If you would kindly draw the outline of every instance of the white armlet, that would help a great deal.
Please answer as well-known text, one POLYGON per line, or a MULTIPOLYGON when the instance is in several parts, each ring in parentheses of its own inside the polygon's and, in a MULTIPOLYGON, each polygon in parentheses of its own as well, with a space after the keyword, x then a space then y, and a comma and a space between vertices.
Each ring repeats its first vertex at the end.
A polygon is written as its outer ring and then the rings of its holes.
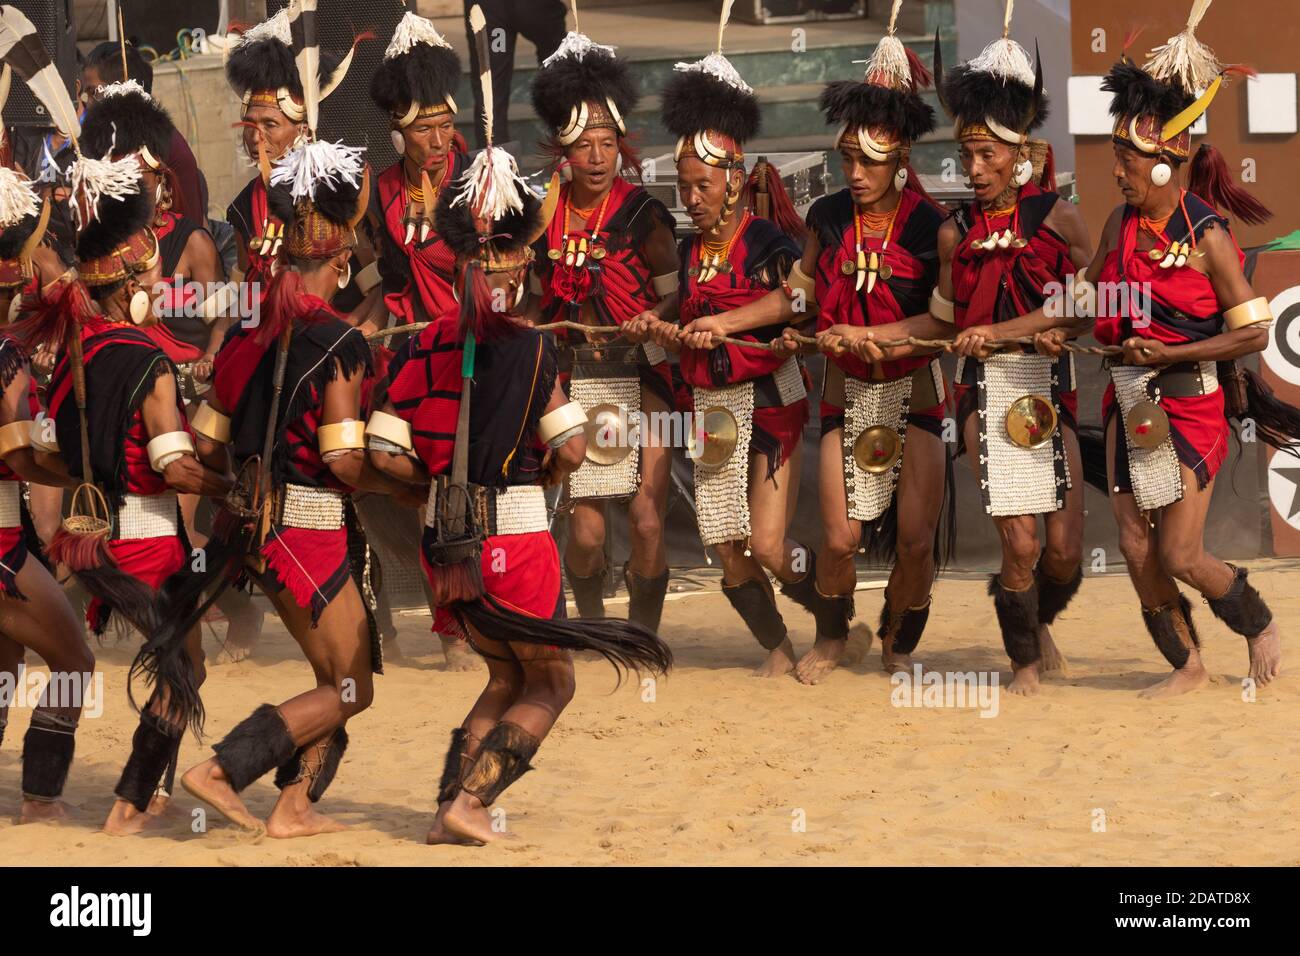
POLYGON ((186 455, 196 455, 193 439, 187 431, 176 431, 157 436, 147 444, 147 453, 151 467, 157 472, 161 473, 172 462, 186 455))
POLYGON ((403 452, 410 453, 413 449, 412 435, 409 423, 398 417, 382 411, 374 411, 367 423, 364 431, 368 447, 386 451, 390 449, 384 446, 395 446, 399 453, 403 452))
POLYGON ((542 416, 538 424, 538 435, 550 448, 558 448, 585 428, 588 421, 588 416, 579 403, 572 401, 542 416))
POLYGON ((929 305, 930 314, 935 318, 948 324, 955 324, 954 305, 952 301, 944 298, 936 287, 932 293, 929 305))

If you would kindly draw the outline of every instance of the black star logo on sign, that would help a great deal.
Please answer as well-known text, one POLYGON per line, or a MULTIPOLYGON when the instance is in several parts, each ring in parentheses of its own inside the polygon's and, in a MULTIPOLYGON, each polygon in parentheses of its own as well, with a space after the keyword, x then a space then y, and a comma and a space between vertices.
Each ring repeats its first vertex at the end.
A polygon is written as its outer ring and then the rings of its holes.
POLYGON ((1288 521, 1300 512, 1300 467, 1294 468, 1281 468, 1275 469, 1276 473, 1292 483, 1296 486, 1295 494, 1293 498, 1286 517, 1288 521))

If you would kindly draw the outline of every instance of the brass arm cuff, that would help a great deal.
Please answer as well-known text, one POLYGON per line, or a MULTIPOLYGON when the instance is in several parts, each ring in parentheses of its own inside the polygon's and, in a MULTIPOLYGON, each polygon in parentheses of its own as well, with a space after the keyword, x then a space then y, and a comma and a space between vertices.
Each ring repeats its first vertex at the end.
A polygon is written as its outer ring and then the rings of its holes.
POLYGON ((667 274, 656 276, 652 278, 652 284, 655 292, 661 299, 678 291, 678 274, 675 272, 667 274))
POLYGON ((1273 318, 1268 299, 1261 296, 1224 311, 1223 316, 1226 325, 1229 330, 1234 330, 1261 323, 1271 322, 1273 318))
POLYGON ((377 439, 399 447, 404 451, 409 452, 413 450, 413 443, 411 429, 408 422, 398 417, 382 411, 374 411, 365 427, 364 433, 368 440, 377 439))
POLYGON ((936 287, 932 293, 929 305, 930 314, 935 318, 948 324, 955 324, 954 302, 943 297, 936 287))
POLYGON ((322 425, 318 431, 318 449, 323 454, 339 451, 359 450, 365 447, 365 424, 356 420, 322 425))
POLYGON ((231 417, 218 412, 207 402, 203 402, 195 414, 191 424, 192 429, 201 436, 218 444, 229 444, 231 440, 231 417))
POLYGON ((22 448, 32 447, 32 431, 31 422, 27 420, 22 420, 9 423, 0 428, 0 458, 22 448))

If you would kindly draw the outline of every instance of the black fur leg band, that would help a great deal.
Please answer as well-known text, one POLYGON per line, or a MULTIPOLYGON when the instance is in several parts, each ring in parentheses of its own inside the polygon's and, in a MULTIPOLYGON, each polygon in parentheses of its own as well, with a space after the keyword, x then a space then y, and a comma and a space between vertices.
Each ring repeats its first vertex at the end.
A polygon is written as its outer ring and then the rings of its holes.
POLYGON ((174 750, 183 735, 183 728, 167 721, 147 709, 142 715, 132 740, 132 751, 115 790, 116 796, 127 801, 140 812, 146 811, 166 771, 174 750))
POLYGON ((1038 619, 1040 624, 1051 624, 1068 605, 1080 588, 1083 577, 1081 564, 1069 579, 1063 582, 1054 579, 1045 573, 1040 563, 1034 572, 1038 590, 1038 619))
POLYGON ((657 634, 659 628, 669 577, 667 568, 659 575, 652 578, 643 577, 625 567, 624 576, 629 595, 629 605, 628 620, 640 625, 657 634))
POLYGON ((41 711, 36 711, 24 739, 22 758, 22 791, 25 799, 44 802, 53 802, 61 796, 74 755, 77 721, 41 711))
POLYGON ((1223 597, 1207 599, 1212 612, 1234 632, 1251 639, 1263 632, 1272 623, 1272 613, 1257 590, 1248 582, 1246 569, 1229 565, 1234 570, 1234 581, 1223 597))
POLYGON ((782 582, 780 590, 782 594, 802 607, 810 613, 815 615, 819 602, 819 595, 816 588, 816 553, 810 549, 805 549, 808 556, 808 569, 802 578, 792 582, 782 582))
POLYGON ((565 574, 576 605, 578 616, 583 619, 600 618, 605 617, 604 598, 604 589, 607 569, 602 568, 597 574, 585 577, 578 576, 566 566, 565 574))
POLYGON ((228 733, 225 738, 213 747, 218 762, 234 790, 238 793, 266 773, 289 762, 297 750, 286 725, 277 708, 269 704, 263 704, 228 733))
POLYGON ((916 608, 908 608, 901 612, 890 611, 887 595, 882 609, 880 623, 877 635, 883 643, 892 638, 892 651, 897 654, 911 654, 919 644, 928 620, 931 604, 929 598, 923 606, 916 608))
POLYGON ((1177 606, 1167 605, 1154 609, 1143 608, 1143 620, 1158 650, 1175 669, 1180 669, 1186 665, 1190 656, 1191 647, 1199 647, 1199 639, 1192 621, 1190 604, 1186 597, 1180 594, 1177 606))
POLYGON ((297 750, 291 758, 277 769, 275 785, 282 790, 305 779, 309 780, 308 793, 309 800, 314 803, 320 800, 336 775, 338 767, 349 743, 348 735, 342 726, 331 733, 297 750))
POLYGON ((1039 616, 1037 586, 1033 585, 1023 591, 1011 591, 1001 585, 999 577, 996 573, 990 576, 988 592, 994 599, 995 608, 1006 652, 1013 663, 1021 667, 1035 664, 1041 656, 1038 638, 1039 616))
POLYGON ((484 806, 489 806, 514 782, 533 767, 529 763, 540 745, 540 740, 514 724, 502 721, 496 725, 484 740, 475 762, 464 778, 462 789, 479 799, 484 806))
POLYGON ((746 623, 762 647, 768 650, 777 649, 787 638, 787 628, 773 597, 763 582, 752 579, 733 586, 723 583, 722 591, 733 607, 746 623))
POLYGON ((468 738, 468 732, 463 726, 453 729, 451 736, 451 742, 445 760, 436 803, 441 804, 454 800, 460 790, 461 780, 465 765, 465 744, 468 738))
POLYGON ((854 618, 854 594, 829 596, 817 592, 817 604, 814 609, 817 637, 834 640, 847 640, 849 622, 854 618))

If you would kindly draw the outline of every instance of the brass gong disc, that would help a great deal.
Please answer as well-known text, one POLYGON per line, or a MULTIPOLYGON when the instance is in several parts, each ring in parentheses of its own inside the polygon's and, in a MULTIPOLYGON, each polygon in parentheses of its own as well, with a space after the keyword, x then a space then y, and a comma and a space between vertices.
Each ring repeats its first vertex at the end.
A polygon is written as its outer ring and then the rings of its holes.
POLYGON ((593 406, 588 412, 588 421, 585 427, 587 444, 585 457, 596 465, 616 465, 630 455, 635 438, 631 431, 626 410, 619 405, 604 403, 593 406))
POLYGON ((1126 426, 1130 441, 1137 447, 1144 449, 1152 449, 1158 447, 1170 435, 1170 426, 1167 414, 1157 403, 1144 400, 1135 404, 1126 417, 1126 426))
POLYGON ((1024 448, 1035 448, 1050 440, 1057 429, 1058 419, 1056 411, 1052 403, 1044 397, 1031 394, 1019 398, 1011 405, 1006 414, 1005 425, 1008 435, 1014 444, 1024 448))
POLYGON ((688 438, 688 455, 707 467, 719 467, 727 462, 734 453, 738 439, 738 426, 735 418, 727 408, 720 406, 712 406, 697 414, 696 428, 692 430, 688 438), (700 448, 696 442, 703 431, 703 444, 700 448))
POLYGON ((902 455, 903 446, 897 431, 887 426, 879 425, 867 428, 859 434, 853 445, 853 456, 859 468, 870 474, 881 474, 893 468, 902 455))

